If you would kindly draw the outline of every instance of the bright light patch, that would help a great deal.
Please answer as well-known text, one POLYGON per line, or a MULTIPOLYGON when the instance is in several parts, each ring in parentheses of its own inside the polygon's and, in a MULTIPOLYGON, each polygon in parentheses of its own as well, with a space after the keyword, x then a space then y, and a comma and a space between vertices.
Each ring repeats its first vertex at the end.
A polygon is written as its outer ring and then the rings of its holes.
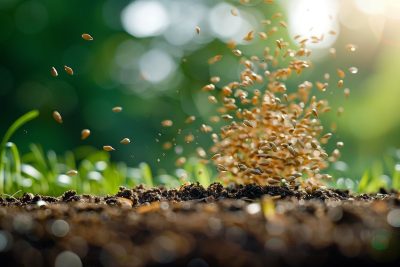
POLYGON ((288 1, 289 31, 292 37, 299 34, 304 38, 310 38, 314 36, 323 40, 317 43, 312 43, 311 40, 307 43, 310 48, 325 48, 331 46, 336 40, 339 29, 337 20, 338 4, 336 0, 297 0, 295 1, 288 1), (337 33, 334 35, 328 33, 333 30, 337 33))
MULTIPOLYGON (((385 0, 355 0, 355 3, 358 9, 363 12, 367 14, 373 15, 384 14, 386 7, 387 1, 385 0)), ((395 0, 397 1, 399 0, 395 0)))
POLYGON ((158 83, 164 80, 170 76, 176 69, 176 65, 174 61, 171 56, 167 53, 161 50, 157 49, 153 49, 144 54, 140 59, 139 64, 140 71, 144 79, 152 83, 158 83))
POLYGON ((217 37, 225 41, 228 40, 233 40, 239 43, 244 43, 243 39, 248 32, 252 30, 255 30, 249 22, 244 18, 245 12, 241 11, 241 16, 232 16, 231 11, 234 7, 225 3, 220 3, 213 8, 210 13, 209 18, 209 22, 211 29, 217 37))
POLYGON ((121 21, 124 28, 128 33, 134 36, 139 37, 147 37, 160 35, 168 26, 170 21, 167 10, 160 2, 156 1, 135 1, 125 7, 121 14, 121 21))

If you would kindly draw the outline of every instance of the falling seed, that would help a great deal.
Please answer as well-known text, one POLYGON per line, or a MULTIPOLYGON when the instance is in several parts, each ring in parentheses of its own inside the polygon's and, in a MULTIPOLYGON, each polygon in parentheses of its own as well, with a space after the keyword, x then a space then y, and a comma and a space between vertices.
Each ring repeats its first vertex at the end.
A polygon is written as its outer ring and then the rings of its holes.
POLYGON ((104 147, 103 145, 103 150, 108 152, 112 151, 116 151, 115 150, 112 146, 106 145, 104 147))
POLYGON ((358 68, 356 67, 350 67, 349 70, 349 72, 353 74, 357 74, 358 72, 358 68))
POLYGON ((344 83, 344 81, 343 80, 339 80, 337 84, 337 85, 339 88, 343 87, 344 83))
POLYGON ((163 120, 161 123, 162 126, 165 127, 171 127, 173 125, 173 121, 171 120, 163 120))
POLYGON ((189 124, 194 122, 196 119, 196 117, 194 116, 189 116, 185 121, 185 123, 189 124))
POLYGON ((342 79, 346 78, 344 77, 346 76, 344 71, 340 69, 337 69, 337 73, 339 78, 342 79))
POLYGON ((344 90, 344 94, 346 98, 348 98, 350 94, 350 89, 349 88, 345 88, 344 90))
POLYGON ((342 148, 344 145, 344 143, 340 141, 336 143, 336 145, 338 148, 342 148))
POLYGON ((217 170, 220 172, 225 172, 228 170, 221 164, 217 164, 217 170))
POLYGON ((74 74, 73 69, 65 65, 64 68, 64 69, 67 74, 72 76, 74 74))
POLYGON ((287 26, 286 22, 282 21, 280 21, 279 24, 281 26, 284 28, 287 28, 287 26))
POLYGON ((93 39, 93 38, 90 34, 84 33, 81 35, 84 40, 88 41, 92 41, 93 39))
POLYGON ((131 143, 130 139, 128 138, 124 138, 119 142, 122 144, 126 145, 131 143))
POLYGON ((231 10, 231 14, 234 16, 238 16, 238 10, 236 8, 232 8, 231 10))
POLYGON ((61 114, 57 111, 53 111, 53 112, 52 114, 55 121, 61 124, 62 122, 63 124, 63 120, 61 114))
POLYGON ((209 85, 205 85, 202 89, 204 91, 211 91, 215 90, 215 85, 213 84, 207 84, 209 85))
POLYGON ((330 33, 328 34, 335 35, 338 33, 336 31, 332 30, 328 32, 330 33))
POLYGON ((213 96, 208 96, 208 100, 209 102, 214 104, 218 103, 217 99, 213 96))
POLYGON ((123 108, 119 106, 115 106, 117 107, 113 107, 112 110, 114 113, 118 113, 122 111, 123 108))
POLYGON ((312 112, 315 117, 318 118, 318 113, 316 109, 312 109, 312 112))
POLYGON ((198 26, 196 26, 195 29, 197 34, 200 34, 201 28, 198 26))
POLYGON ((248 32, 244 38, 243 39, 243 40, 248 41, 250 41, 254 39, 254 31, 249 31, 251 32, 248 32))
POLYGON ((346 49, 350 52, 355 52, 357 50, 357 46, 353 44, 348 44, 347 46, 346 44, 346 49))
POLYGON ((69 170, 66 174, 71 177, 74 176, 75 176, 79 173, 78 172, 77 170, 69 170))
POLYGON ((221 157, 221 154, 217 154, 219 153, 215 154, 210 158, 213 160, 214 160, 221 157))
POLYGON ((241 51, 237 49, 233 49, 232 52, 234 55, 239 57, 242 56, 242 52, 241 51))
POLYGON ((51 67, 51 68, 50 72, 53 77, 57 77, 58 75, 58 73, 55 67, 51 67))
POLYGON ((214 76, 210 78, 210 80, 212 83, 216 83, 220 82, 220 77, 216 76, 214 76))
POLYGON ((184 165, 186 162, 186 158, 184 157, 180 157, 176 160, 175 165, 179 167, 184 165))
POLYGON ((86 140, 84 139, 88 138, 91 133, 92 132, 88 129, 83 129, 81 132, 81 140, 86 140))
POLYGON ((221 55, 217 55, 209 59, 208 60, 208 64, 209 64, 211 65, 216 63, 221 60, 223 56, 221 55))

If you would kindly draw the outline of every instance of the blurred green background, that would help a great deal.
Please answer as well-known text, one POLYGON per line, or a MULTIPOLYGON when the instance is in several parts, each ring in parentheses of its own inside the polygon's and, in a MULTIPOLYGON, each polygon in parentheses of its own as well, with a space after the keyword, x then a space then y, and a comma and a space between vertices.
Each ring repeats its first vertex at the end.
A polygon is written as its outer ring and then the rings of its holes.
MULTIPOLYGON (((400 155, 400 116, 398 111, 400 95, 400 1, 380 0, 297 0, 275 1, 278 5, 269 5, 256 0, 243 5, 236 1, 187 0, 93 1, 72 0, 68 1, 46 0, 0 0, 0 132, 4 133, 10 124, 19 116, 32 109, 40 109, 40 118, 23 127, 12 139, 23 153, 29 150, 29 143, 39 143, 45 150, 54 150, 58 153, 88 145, 101 149, 102 145, 112 145, 118 149, 112 153, 112 161, 122 161, 133 166, 145 161, 155 170, 173 171, 174 163, 181 149, 185 155, 195 154, 195 148, 199 146, 206 148, 211 143, 208 137, 197 130, 202 122, 209 124, 209 117, 214 111, 207 101, 207 96, 199 90, 214 74, 221 77, 220 85, 235 80, 239 72, 238 59, 231 54, 226 46, 227 41, 234 39, 245 55, 261 55, 265 42, 261 43, 258 39, 250 44, 243 43, 242 38, 251 29, 261 30, 260 20, 268 19, 276 12, 282 12, 283 20, 287 21, 289 34, 282 30, 266 42, 271 45, 280 37, 288 39, 298 33, 304 35, 326 34, 322 43, 312 46, 314 67, 303 75, 302 80, 323 81, 325 72, 331 74, 331 84, 337 83, 336 69, 340 68, 346 71, 345 87, 351 90, 350 98, 346 101, 342 90, 334 86, 322 95, 331 102, 334 112, 321 117, 327 128, 335 121, 338 126, 336 137, 327 147, 331 152, 337 140, 345 142, 340 163, 332 166, 331 172, 337 177, 347 177, 358 179, 373 162, 380 161, 386 156, 397 162, 400 155), (162 149, 162 143, 176 137, 179 149, 167 151, 162 149), (54 122, 51 115, 52 110, 58 110, 63 115, 64 124, 60 125, 54 122), (185 144, 183 136, 191 132, 198 138, 192 145, 185 144), (223 60, 210 66, 206 60, 217 54, 224 54, 223 60), (93 134, 85 141, 80 141, 80 130, 90 128, 93 134), (160 122, 165 119, 173 119, 174 128, 162 128, 160 122), (183 124, 188 115, 196 115, 196 126, 183 124), (85 31, 95 37, 93 42, 85 41, 80 37, 85 31), (76 74, 72 77, 65 74, 63 65, 71 66, 76 74), (132 144, 128 146, 118 145, 123 136, 131 138, 132 144), (55 65, 60 77, 53 78, 48 71, 55 65), (353 54, 346 50, 346 44, 357 45, 357 49, 353 54), (124 108, 121 114, 112 113, 111 108, 118 105, 124 108), (344 106, 345 113, 337 118, 336 111, 339 106, 344 106), (235 5, 240 16, 234 17, 229 13, 235 5), (338 51, 334 60, 329 53, 330 46, 338 51), (358 73, 353 75, 347 71, 351 67, 358 67, 358 73), (202 29, 199 35, 194 32, 197 25, 202 29), (326 35, 331 30, 336 30, 336 35, 326 35), (182 129, 182 134, 177 135, 177 129, 182 129)), ((288 88, 295 89, 300 80, 290 79, 288 88)))

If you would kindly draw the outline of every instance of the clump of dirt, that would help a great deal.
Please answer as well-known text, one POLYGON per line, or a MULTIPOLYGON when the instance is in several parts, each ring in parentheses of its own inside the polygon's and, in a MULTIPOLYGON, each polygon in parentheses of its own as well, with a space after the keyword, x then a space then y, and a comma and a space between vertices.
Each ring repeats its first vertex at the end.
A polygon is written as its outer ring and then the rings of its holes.
POLYGON ((400 194, 396 192, 354 196, 345 191, 322 189, 309 193, 278 186, 242 185, 223 186, 217 183, 205 188, 197 184, 186 185, 177 189, 136 187, 131 189, 122 187, 115 195, 101 197, 77 194, 73 191, 68 191, 58 198, 27 194, 17 198, 0 198, 0 261, 3 266, 65 266, 59 262, 68 262, 70 266, 136 266, 333 266, 340 264, 393 265, 400 262, 400 194))

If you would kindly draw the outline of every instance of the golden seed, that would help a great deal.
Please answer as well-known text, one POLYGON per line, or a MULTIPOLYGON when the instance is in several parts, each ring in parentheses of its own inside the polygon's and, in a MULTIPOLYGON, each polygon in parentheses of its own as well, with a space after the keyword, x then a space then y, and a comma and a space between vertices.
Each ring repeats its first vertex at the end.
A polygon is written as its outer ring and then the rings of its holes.
POLYGON ((53 111, 53 112, 52 114, 55 121, 61 124, 62 122, 63 124, 63 120, 61 114, 57 111, 53 111))
POLYGON ((287 28, 287 26, 286 22, 282 21, 279 22, 280 26, 281 26, 285 28, 287 28))
POLYGON ((223 56, 221 55, 217 55, 209 59, 208 60, 208 64, 214 64, 222 59, 223 56))
POLYGON ((53 77, 57 77, 58 75, 58 73, 55 67, 51 67, 51 68, 50 72, 53 77))
POLYGON ((65 65, 64 68, 64 69, 67 74, 72 76, 74 74, 73 69, 65 65))
POLYGON ((238 10, 236 8, 232 8, 231 10, 231 14, 234 16, 238 16, 238 10))
POLYGON ((78 172, 77 170, 69 170, 66 174, 71 177, 74 176, 75 176, 79 173, 78 172))
POLYGON ((131 143, 130 139, 128 138, 124 138, 119 142, 122 144, 126 145, 131 143))
POLYGON ((81 140, 86 140, 84 139, 88 138, 91 133, 92 132, 88 129, 83 129, 81 132, 81 140))
POLYGON ((171 120, 163 120, 161 123, 162 126, 165 127, 171 127, 173 125, 173 121, 171 120))
POLYGON ((336 144, 338 148, 342 148, 344 145, 344 143, 340 141, 336 143, 336 144))
POLYGON ((216 83, 220 82, 220 77, 216 76, 214 76, 210 78, 210 80, 212 83, 216 83))
POLYGON ((115 106, 117 107, 113 107, 112 110, 114 113, 118 113, 122 111, 123 108, 119 106, 115 106))
POLYGON ((344 71, 340 69, 337 69, 337 73, 339 78, 342 79, 346 78, 344 77, 346 76, 344 71))
POLYGON ((208 100, 209 102, 214 104, 218 103, 217 99, 213 96, 208 96, 208 100))
POLYGON ((259 32, 258 34, 260 38, 260 39, 265 40, 268 38, 267 34, 264 32, 259 32))
POLYGON ((357 46, 353 44, 348 44, 347 46, 346 44, 346 49, 350 52, 355 52, 357 50, 357 46))
POLYGON ((241 51, 237 49, 233 49, 232 52, 234 55, 239 57, 242 56, 242 52, 241 51))
POLYGON ((226 167, 221 164, 217 164, 217 170, 220 172, 225 172, 228 170, 225 168, 226 167))
POLYGON ((92 41, 93 39, 93 38, 90 34, 84 33, 81 35, 84 40, 88 41, 92 41))
POLYGON ((173 145, 172 144, 171 142, 165 142, 163 145, 163 149, 166 150, 167 150, 171 149, 173 145))
POLYGON ((195 138, 193 134, 189 134, 185 136, 184 139, 186 143, 190 143, 194 141, 195 138))
POLYGON ((104 147, 103 145, 103 150, 108 152, 112 151, 116 151, 115 150, 112 146, 106 145, 104 147))
POLYGON ((184 165, 186 162, 186 158, 184 157, 180 157, 175 161, 175 165, 179 167, 184 165))
POLYGON ((318 118, 318 114, 316 109, 312 109, 312 112, 315 117, 318 118))
POLYGON ((221 154, 217 154, 219 153, 215 154, 210 158, 213 160, 214 160, 221 157, 221 154))
POLYGON ((358 72, 358 68, 356 67, 350 67, 349 70, 349 72, 353 74, 357 74, 358 72))
POLYGON ((194 116, 189 116, 185 121, 185 123, 189 124, 194 122, 196 119, 196 117, 194 116))
POLYGON ((205 85, 202 89, 204 91, 211 91, 215 90, 215 85, 213 84, 207 84, 209 85, 205 85))
POLYGON ((344 81, 343 80, 339 80, 337 85, 338 85, 339 88, 343 87, 344 83, 344 81))
POLYGON ((254 39, 254 31, 249 31, 251 32, 248 32, 244 38, 243 39, 243 40, 248 41, 250 41, 254 39))
POLYGON ((197 25, 195 29, 197 34, 200 34, 201 28, 198 26, 197 25))
POLYGON ((350 89, 349 88, 345 88, 344 90, 344 94, 346 98, 348 98, 350 94, 350 89))

